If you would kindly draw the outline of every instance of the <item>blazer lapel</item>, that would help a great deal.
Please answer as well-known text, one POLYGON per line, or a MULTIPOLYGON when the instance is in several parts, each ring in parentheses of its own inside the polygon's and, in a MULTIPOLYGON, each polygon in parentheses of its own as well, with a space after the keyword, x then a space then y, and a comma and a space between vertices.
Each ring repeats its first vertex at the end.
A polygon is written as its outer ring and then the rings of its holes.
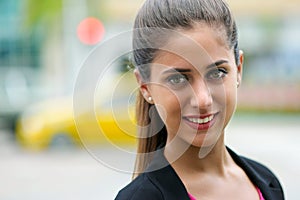
POLYGON ((154 183, 159 189, 163 194, 164 198, 167 200, 173 200, 177 199, 184 200, 190 200, 186 189, 184 185, 175 171, 170 165, 168 161, 166 159, 163 154, 163 150, 161 150, 156 153, 150 165, 147 169, 147 174, 150 180, 154 182, 154 183))
POLYGON ((230 149, 227 146, 227 149, 230 154, 234 160, 245 172, 251 181, 260 189, 262 193, 264 198, 267 200, 283 200, 284 198, 283 191, 280 184, 274 174, 265 167, 262 165, 256 162, 246 158, 239 156, 230 149))
MULTIPOLYGON (((146 171, 149 178, 158 188, 162 193, 165 199, 168 200, 180 199, 181 200, 190 200, 186 189, 184 185, 175 171, 170 165, 166 159, 163 154, 163 149, 159 149, 155 154, 149 166, 146 171)), ((266 168, 262 165, 256 162, 246 158, 240 156, 235 153, 227 147, 228 152, 229 152, 233 159, 245 172, 254 185, 258 187, 261 191, 265 200, 283 200, 284 196, 283 191, 279 182, 273 173, 266 168)))

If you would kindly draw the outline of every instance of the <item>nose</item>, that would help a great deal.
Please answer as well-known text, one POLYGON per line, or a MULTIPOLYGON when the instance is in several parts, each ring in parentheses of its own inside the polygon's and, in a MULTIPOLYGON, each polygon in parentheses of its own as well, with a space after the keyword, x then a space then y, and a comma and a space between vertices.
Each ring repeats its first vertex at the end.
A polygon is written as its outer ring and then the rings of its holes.
POLYGON ((210 89, 208 86, 208 84, 202 79, 195 81, 195 82, 192 87, 193 90, 191 100, 190 102, 193 108, 203 109, 207 110, 210 106, 211 108, 213 101, 210 89))

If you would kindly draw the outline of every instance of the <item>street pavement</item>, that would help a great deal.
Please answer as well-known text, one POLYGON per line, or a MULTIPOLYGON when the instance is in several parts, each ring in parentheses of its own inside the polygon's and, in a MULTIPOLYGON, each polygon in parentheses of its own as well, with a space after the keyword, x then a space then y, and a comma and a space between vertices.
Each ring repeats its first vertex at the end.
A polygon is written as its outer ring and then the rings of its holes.
MULTIPOLYGON (((25 150, 17 144, 11 132, 4 130, 0 130, 0 200, 54 200, 63 200, 67 199, 78 200, 100 200, 113 199, 120 188, 127 184, 131 179, 131 174, 119 171, 121 169, 132 170, 134 159, 132 156, 127 156, 119 155, 112 147, 102 147, 96 152, 88 149, 66 148, 51 149, 46 151, 36 152, 25 150)), ((296 200, 300 199, 299 189, 300 181, 300 120, 299 116, 290 117, 277 116, 273 117, 257 116, 241 116, 237 115, 232 121, 226 131, 226 144, 240 154, 250 157, 263 163, 269 167, 279 178, 284 188, 286 199, 291 200, 296 200)), ((127 151, 134 151, 134 147, 128 147, 127 151)))

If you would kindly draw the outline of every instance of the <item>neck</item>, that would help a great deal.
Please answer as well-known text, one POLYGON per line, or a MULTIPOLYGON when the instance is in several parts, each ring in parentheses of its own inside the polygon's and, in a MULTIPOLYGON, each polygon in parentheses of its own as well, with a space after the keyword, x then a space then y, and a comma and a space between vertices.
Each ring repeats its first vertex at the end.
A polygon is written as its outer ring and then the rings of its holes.
POLYGON ((217 175, 221 175, 221 176, 226 174, 226 168, 233 162, 230 156, 225 147, 224 142, 223 133, 217 143, 212 147, 201 147, 204 148, 210 149, 206 156, 200 158, 199 153, 201 148, 190 145, 190 146, 182 144, 171 145, 167 148, 165 150, 164 154, 167 159, 178 174, 191 174, 204 172, 207 173, 212 173, 217 175), (178 152, 178 148, 184 154, 180 155, 173 152, 178 152), (175 150, 172 146, 177 148, 175 150))

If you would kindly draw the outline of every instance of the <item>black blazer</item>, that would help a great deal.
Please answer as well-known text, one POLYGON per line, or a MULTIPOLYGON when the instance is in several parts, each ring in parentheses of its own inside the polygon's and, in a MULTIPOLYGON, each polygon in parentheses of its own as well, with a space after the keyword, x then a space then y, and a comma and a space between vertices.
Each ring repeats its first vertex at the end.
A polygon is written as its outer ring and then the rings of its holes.
MULTIPOLYGON (((115 200, 190 200, 186 189, 182 182, 174 170, 162 154, 161 153, 155 155, 153 160, 150 164, 149 168, 145 172, 140 175, 124 188, 119 192, 115 200), (162 168, 158 168, 163 163, 167 164, 162 168), (159 169, 154 171, 150 169, 159 169)), ((283 190, 280 183, 276 177, 269 169, 262 165, 254 161, 244 157, 238 155, 228 148, 227 149, 234 161, 243 169, 250 179, 261 191, 265 200, 284 200, 283 190)))

